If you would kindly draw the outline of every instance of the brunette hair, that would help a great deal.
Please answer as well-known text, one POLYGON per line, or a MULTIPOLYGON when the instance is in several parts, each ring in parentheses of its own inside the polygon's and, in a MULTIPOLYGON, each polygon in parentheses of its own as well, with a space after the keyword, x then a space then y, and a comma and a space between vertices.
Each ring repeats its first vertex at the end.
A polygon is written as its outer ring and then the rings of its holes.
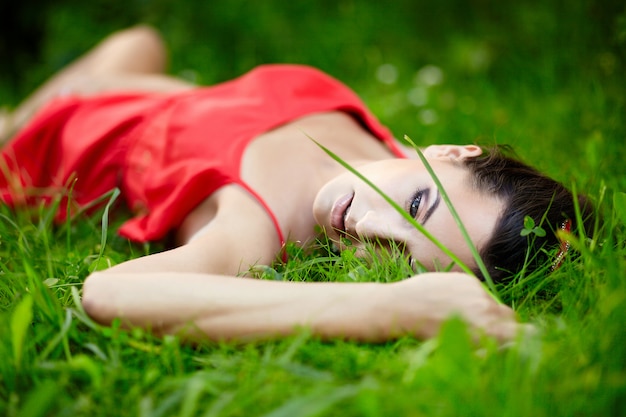
MULTIPOLYGON (((576 225, 575 199, 571 192, 560 183, 542 174, 519 160, 509 146, 499 146, 491 148, 484 148, 481 156, 464 159, 463 164, 470 172, 474 187, 478 190, 487 194, 496 196, 504 202, 504 209, 496 223, 493 235, 490 239, 480 250, 480 254, 490 275, 495 282, 504 282, 523 267, 525 263, 528 271, 552 264, 560 243, 555 233, 567 219, 572 221, 572 229, 583 227, 587 236, 590 236, 593 219, 593 209, 587 198, 580 195, 576 196, 583 221, 582 225, 576 225), (546 231, 545 237, 532 234, 525 236, 521 235, 526 215, 530 217, 546 231)), ((483 275, 477 270, 477 276, 483 275)))

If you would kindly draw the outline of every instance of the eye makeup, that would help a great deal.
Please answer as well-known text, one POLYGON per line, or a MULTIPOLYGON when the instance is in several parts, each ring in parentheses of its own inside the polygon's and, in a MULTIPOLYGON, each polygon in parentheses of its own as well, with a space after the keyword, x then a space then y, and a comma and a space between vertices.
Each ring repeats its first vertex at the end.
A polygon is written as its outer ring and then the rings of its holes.
POLYGON ((422 223, 424 226, 428 220, 439 205, 441 200, 441 196, 438 190, 437 189, 437 194, 432 204, 428 209, 424 216, 424 219, 422 223))
POLYGON ((418 190, 409 201, 408 208, 408 213, 412 216, 410 217, 416 218, 419 208, 424 200, 428 197, 428 190, 418 190))

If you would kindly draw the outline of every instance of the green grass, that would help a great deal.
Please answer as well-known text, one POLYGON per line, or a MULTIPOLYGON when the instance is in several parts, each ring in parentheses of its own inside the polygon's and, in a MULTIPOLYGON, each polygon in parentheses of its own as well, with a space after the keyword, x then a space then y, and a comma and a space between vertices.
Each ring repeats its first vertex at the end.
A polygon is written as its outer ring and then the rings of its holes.
MULTIPOLYGON (((102 260, 113 263, 161 249, 158 245, 135 246, 116 236, 114 230, 126 216, 118 213, 110 220, 106 246, 102 247, 101 216, 81 217, 65 225, 53 225, 50 209, 36 208, 30 213, 0 208, 0 415, 15 416, 160 416, 309 416, 313 415, 412 416, 605 416, 626 414, 626 231, 626 121, 626 10, 622 2, 582 0, 578 2, 523 0, 506 4, 492 0, 421 2, 338 1, 282 2, 132 0, 127 2, 62 0, 44 8, 40 17, 45 35, 40 56, 28 58, 4 47, 0 63, 12 62, 20 76, 11 78, 7 63, 0 71, 0 105, 12 106, 38 83, 111 31, 142 21, 159 26, 172 50, 171 72, 206 84, 227 79, 263 62, 298 62, 316 65, 351 85, 398 137, 408 135, 418 143, 511 143, 525 160, 597 201, 606 222, 595 241, 578 241, 579 259, 568 259, 556 273, 515 277, 515 285, 500 291, 524 320, 536 323, 540 334, 519 344, 499 349, 490 339, 473 346, 460 322, 451 319, 436 340, 421 342, 408 338, 380 345, 317 341, 304 331, 285 340, 246 344, 181 345, 176 338, 155 339, 145 332, 96 327, 83 313, 78 302, 83 278, 102 260), (429 64, 442 70, 441 82, 430 86, 415 74, 429 64), (392 84, 382 83, 376 76, 386 68, 392 84)), ((292 246, 289 264, 265 271, 265 278, 350 281, 397 280, 408 272, 402 263, 386 259, 369 266, 346 251, 338 257, 320 258, 292 246)))

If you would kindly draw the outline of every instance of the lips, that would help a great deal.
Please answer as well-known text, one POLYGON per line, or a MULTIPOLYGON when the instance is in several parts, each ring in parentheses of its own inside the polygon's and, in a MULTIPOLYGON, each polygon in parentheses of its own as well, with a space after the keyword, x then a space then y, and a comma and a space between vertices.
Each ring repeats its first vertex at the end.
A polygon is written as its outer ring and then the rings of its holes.
POLYGON ((341 197, 333 204, 330 215, 330 219, 331 227, 336 230, 341 234, 345 234, 346 232, 345 220, 348 212, 350 208, 354 197, 354 193, 350 193, 341 197))

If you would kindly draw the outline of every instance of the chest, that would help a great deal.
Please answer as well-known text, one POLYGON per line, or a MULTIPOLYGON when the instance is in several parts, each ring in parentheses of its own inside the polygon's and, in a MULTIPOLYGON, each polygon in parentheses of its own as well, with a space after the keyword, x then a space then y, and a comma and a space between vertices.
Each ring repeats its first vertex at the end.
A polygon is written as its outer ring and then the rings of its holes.
POLYGON ((394 157, 387 147, 362 127, 350 116, 344 113, 334 112, 309 116, 280 127, 258 137, 248 146, 242 158, 240 174, 243 181, 258 193, 275 215, 284 233, 292 240, 305 241, 313 237, 315 222, 312 211, 313 202, 320 188, 330 180, 343 172, 343 168, 323 151, 317 143, 321 144, 349 163, 358 163, 358 161, 384 159, 394 157))

